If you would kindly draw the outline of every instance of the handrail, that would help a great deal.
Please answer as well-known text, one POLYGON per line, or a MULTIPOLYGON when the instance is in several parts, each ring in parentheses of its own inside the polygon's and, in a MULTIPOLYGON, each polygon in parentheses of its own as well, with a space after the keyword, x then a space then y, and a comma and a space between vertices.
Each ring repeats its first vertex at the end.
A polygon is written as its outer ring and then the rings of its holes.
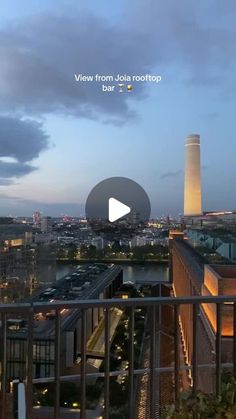
POLYGON ((42 302, 11 304, 0 304, 0 313, 6 313, 23 312, 21 313, 28 312, 31 308, 35 311, 54 310, 63 308, 74 309, 85 309, 93 307, 95 308, 103 307, 107 308, 118 307, 133 307, 159 305, 159 304, 164 305, 197 304, 203 304, 210 303, 214 304, 227 303, 236 303, 236 295, 227 295, 225 296, 203 296, 181 297, 155 297, 135 298, 121 299, 123 298, 105 299, 97 299, 77 300, 67 301, 48 302, 40 303, 42 302))

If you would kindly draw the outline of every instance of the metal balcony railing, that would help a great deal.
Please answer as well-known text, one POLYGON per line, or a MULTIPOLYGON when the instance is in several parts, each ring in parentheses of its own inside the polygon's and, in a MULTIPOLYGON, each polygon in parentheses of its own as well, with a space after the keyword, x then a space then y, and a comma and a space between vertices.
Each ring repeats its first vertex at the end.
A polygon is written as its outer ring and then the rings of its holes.
POLYGON ((148 401, 150 418, 156 418, 157 392, 156 375, 166 368, 161 368, 157 361, 158 338, 159 339, 157 315, 159 308, 165 306, 173 306, 174 322, 174 364, 165 370, 173 372, 174 399, 178 400, 180 392, 180 373, 185 368, 191 370, 193 394, 197 391, 199 369, 205 366, 198 363, 198 343, 197 325, 199 310, 203 303, 216 304, 215 357, 215 385, 216 393, 220 394, 221 388, 222 358, 222 309, 225 304, 231 303, 233 316, 232 322, 233 326, 232 332, 232 370, 236 377, 236 296, 198 297, 176 298, 169 297, 98 300, 44 303, 4 305, 0 305, 1 325, 1 412, 1 418, 7 418, 6 399, 8 390, 7 367, 7 341, 8 337, 7 318, 13 315, 28 319, 28 327, 26 337, 27 346, 25 386, 26 390, 25 396, 26 402, 26 419, 34 418, 33 409, 33 384, 39 382, 47 382, 51 381, 55 383, 55 394, 54 419, 60 419, 60 383, 70 379, 70 375, 62 377, 60 369, 61 337, 61 309, 80 310, 81 353, 80 374, 76 376, 80 381, 80 419, 86 419, 86 380, 88 376, 104 377, 104 407, 103 418, 108 419, 110 414, 109 396, 110 390, 110 377, 122 374, 128 376, 129 388, 129 402, 128 415, 129 419, 134 419, 135 411, 135 392, 137 388, 134 382, 135 377, 148 373, 149 380, 148 401), (49 310, 55 310, 55 332, 53 337, 55 344, 55 377, 36 379, 33 376, 34 315, 38 313, 45 313, 49 310), (86 311, 92 308, 104 308, 105 354, 104 361, 105 365, 104 372, 92 373, 86 372, 86 311), (129 362, 127 371, 110 371, 110 332, 111 310, 115 307, 129 311, 128 331, 129 347, 129 362), (150 343, 149 362, 148 367, 134 368, 134 315, 136 308, 146 307, 148 311, 148 322, 150 343), (192 360, 191 365, 187 366, 182 365, 181 358, 180 307, 185 304, 192 306, 192 329, 193 333, 192 350, 192 360))

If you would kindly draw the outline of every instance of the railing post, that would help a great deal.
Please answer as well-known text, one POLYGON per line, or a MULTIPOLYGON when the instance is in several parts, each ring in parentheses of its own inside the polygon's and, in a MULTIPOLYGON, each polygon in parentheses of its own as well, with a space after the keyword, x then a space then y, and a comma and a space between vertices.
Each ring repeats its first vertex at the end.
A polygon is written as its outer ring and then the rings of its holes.
POLYGON ((54 419, 59 419, 60 417, 60 351, 61 347, 60 342, 60 312, 57 308, 56 312, 55 325, 55 338, 54 342, 55 352, 55 396, 54 415, 54 419))
POLYGON ((233 306, 233 370, 234 376, 236 379, 236 301, 233 306))
POLYGON ((174 353, 175 357, 174 364, 174 373, 175 393, 175 402, 178 403, 180 390, 179 374, 180 364, 180 343, 179 322, 179 313, 180 309, 179 305, 175 305, 174 308, 174 322, 175 326, 174 335, 174 353))
POLYGON ((221 369, 222 371, 221 364, 221 344, 222 324, 222 303, 217 303, 217 308, 216 313, 217 311, 216 332, 216 395, 220 395, 221 391, 221 369))
POLYGON ((198 337, 197 328, 198 322, 199 308, 199 304, 193 304, 193 321, 192 325, 193 335, 193 339, 192 364, 192 377, 193 387, 192 385, 193 396, 197 396, 196 395, 198 384, 198 353, 197 355, 198 347, 198 337))
POLYGON ((7 373, 7 337, 6 318, 6 314, 2 312, 1 320, 2 318, 2 338, 1 342, 2 348, 1 371, 1 387, 2 397, 1 416, 2 418, 6 417, 6 393, 7 373))
POLYGON ((130 308, 129 321, 128 329, 129 331, 129 370, 128 368, 129 374, 129 419, 133 419, 134 413, 134 308, 132 307, 130 308))
POLYGON ((110 309, 106 307, 105 314, 105 395, 104 400, 105 404, 104 419, 109 419, 109 407, 110 387, 110 309))
MULTIPOLYGON (((150 384, 149 388, 150 394, 150 418, 155 418, 155 401, 156 403, 155 395, 155 391, 159 391, 159 386, 156 386, 156 374, 155 370, 156 366, 156 313, 157 307, 159 311, 159 307, 155 305, 154 304, 151 308, 150 313, 150 378, 149 380, 150 384)), ((159 340, 159 335, 158 338, 159 340)))
POLYGON ((29 310, 28 319, 28 326, 27 347, 26 369, 26 415, 27 419, 32 419, 33 414, 32 416, 33 399, 32 394, 33 384, 32 379, 33 381, 33 340, 34 318, 34 310, 33 305, 32 305, 29 310))
POLYGON ((86 309, 82 309, 81 312, 81 390, 80 411, 80 419, 86 419, 86 338, 87 340, 86 331, 86 309))

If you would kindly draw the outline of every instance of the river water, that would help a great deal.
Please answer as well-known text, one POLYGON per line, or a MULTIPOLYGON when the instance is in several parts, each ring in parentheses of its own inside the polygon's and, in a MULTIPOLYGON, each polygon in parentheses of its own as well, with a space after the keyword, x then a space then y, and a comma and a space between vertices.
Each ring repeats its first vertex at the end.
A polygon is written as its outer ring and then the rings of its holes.
MULTIPOLYGON (((141 265, 126 265, 122 266, 123 270, 123 282, 127 282, 129 281, 135 283, 140 282, 155 283, 159 282, 168 281, 169 270, 167 265, 150 265, 146 264, 145 266, 141 265)), ((70 264, 66 265, 59 265, 58 263, 57 270, 57 280, 68 274, 69 272, 73 271, 78 264, 74 265, 70 264)))

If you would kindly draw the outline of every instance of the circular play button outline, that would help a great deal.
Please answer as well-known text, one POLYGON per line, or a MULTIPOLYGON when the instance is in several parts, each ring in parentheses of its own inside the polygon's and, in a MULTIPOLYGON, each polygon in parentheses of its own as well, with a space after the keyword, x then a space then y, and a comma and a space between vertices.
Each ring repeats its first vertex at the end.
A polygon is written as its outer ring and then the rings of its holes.
POLYGON ((124 238, 131 238, 143 230, 150 218, 151 208, 149 197, 143 187, 136 182, 128 178, 122 177, 110 177, 96 184, 89 194, 85 204, 86 219, 93 231, 97 235, 101 235, 110 241, 124 238))

